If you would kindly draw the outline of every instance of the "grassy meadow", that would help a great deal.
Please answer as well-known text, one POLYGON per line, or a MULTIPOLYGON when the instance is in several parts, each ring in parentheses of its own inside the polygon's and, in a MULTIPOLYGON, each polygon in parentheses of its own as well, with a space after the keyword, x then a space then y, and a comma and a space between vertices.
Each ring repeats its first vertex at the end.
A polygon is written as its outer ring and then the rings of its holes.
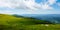
POLYGON ((50 22, 42 20, 39 20, 34 18, 22 17, 16 17, 12 15, 2 14, 0 14, 0 30, 60 30, 60 24, 53 24, 50 22))

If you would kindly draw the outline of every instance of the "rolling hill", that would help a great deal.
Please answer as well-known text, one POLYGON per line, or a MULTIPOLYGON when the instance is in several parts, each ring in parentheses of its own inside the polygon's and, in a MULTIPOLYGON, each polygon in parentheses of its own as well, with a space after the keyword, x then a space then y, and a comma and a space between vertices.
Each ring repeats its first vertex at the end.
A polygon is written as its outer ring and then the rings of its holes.
POLYGON ((26 17, 15 15, 11 16, 13 15, 1 14, 0 15, 0 23, 1 21, 0 25, 2 23, 13 22, 15 22, 20 21, 25 23, 26 20, 26 23, 29 23, 27 24, 32 23, 30 24, 37 22, 36 23, 38 22, 41 23, 41 24, 47 22, 45 23, 50 23, 47 21, 39 20, 34 18, 26 17), (34 22, 34 21, 35 21, 36 22, 34 22))
MULTIPOLYGON (((41 24, 50 24, 52 23, 48 21, 40 20, 33 18, 20 16, 20 17, 17 15, 10 15, 4 14, 0 14, 0 30, 30 30, 28 29, 32 30, 34 29, 38 30, 36 29, 40 30, 40 27, 44 28, 46 26, 41 26, 41 24), (39 28, 37 27, 40 26, 39 28), (36 28, 31 28, 34 27, 36 28)), ((49 25, 49 27, 50 27, 50 26, 49 25)), ((42 30, 43 30, 43 29, 42 28, 42 30)))

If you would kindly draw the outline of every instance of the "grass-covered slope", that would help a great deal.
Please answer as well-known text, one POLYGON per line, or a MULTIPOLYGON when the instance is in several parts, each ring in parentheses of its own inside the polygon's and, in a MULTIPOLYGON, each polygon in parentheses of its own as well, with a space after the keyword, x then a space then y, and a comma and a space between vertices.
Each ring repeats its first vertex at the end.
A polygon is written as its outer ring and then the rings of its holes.
MULTIPOLYGON (((51 22, 40 20, 38 20, 34 18, 22 17, 23 18, 19 17, 20 18, 10 15, 5 14, 7 15, 4 14, 0 14, 0 30, 48 30, 50 29, 51 30, 52 26, 52 25, 48 27, 47 27, 42 24, 48 24, 49 23, 50 25, 51 22), (46 28, 47 28, 48 29, 46 29, 46 28)), ((54 29, 52 30, 56 30, 54 25, 53 27, 54 29)), ((58 26, 55 27, 60 28, 58 26)))
POLYGON ((9 23, 14 22, 19 22, 20 23, 21 22, 26 24, 27 22, 28 24, 30 23, 33 24, 31 23, 35 24, 37 24, 41 23, 39 24, 46 23, 50 23, 48 21, 38 20, 34 18, 24 17, 19 17, 19 18, 15 16, 10 15, 0 14, 0 21, 1 23, 0 24, 4 23, 8 23, 11 22, 9 23))

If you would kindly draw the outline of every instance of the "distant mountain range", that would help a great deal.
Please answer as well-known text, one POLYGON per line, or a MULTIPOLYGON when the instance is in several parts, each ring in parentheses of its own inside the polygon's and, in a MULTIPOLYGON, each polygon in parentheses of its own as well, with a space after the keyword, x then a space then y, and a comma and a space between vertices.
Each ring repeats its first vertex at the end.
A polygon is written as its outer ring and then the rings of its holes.
POLYGON ((22 16, 29 17, 31 17, 42 20, 46 20, 54 23, 60 23, 60 14, 22 14, 22 16))

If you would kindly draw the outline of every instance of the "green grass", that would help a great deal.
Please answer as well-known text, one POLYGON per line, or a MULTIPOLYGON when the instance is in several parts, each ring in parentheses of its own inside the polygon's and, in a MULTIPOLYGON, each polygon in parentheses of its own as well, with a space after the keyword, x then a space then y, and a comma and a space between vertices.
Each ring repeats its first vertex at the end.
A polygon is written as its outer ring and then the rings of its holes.
POLYGON ((22 19, 21 17, 18 18, 10 15, 0 14, 0 30, 60 30, 60 24, 48 24, 46 25, 46 24, 41 24, 41 23, 48 23, 49 22, 43 21, 43 20, 38 20, 33 18, 29 18, 27 17, 25 18, 24 16, 22 19), (47 26, 48 25, 48 26, 47 26))

